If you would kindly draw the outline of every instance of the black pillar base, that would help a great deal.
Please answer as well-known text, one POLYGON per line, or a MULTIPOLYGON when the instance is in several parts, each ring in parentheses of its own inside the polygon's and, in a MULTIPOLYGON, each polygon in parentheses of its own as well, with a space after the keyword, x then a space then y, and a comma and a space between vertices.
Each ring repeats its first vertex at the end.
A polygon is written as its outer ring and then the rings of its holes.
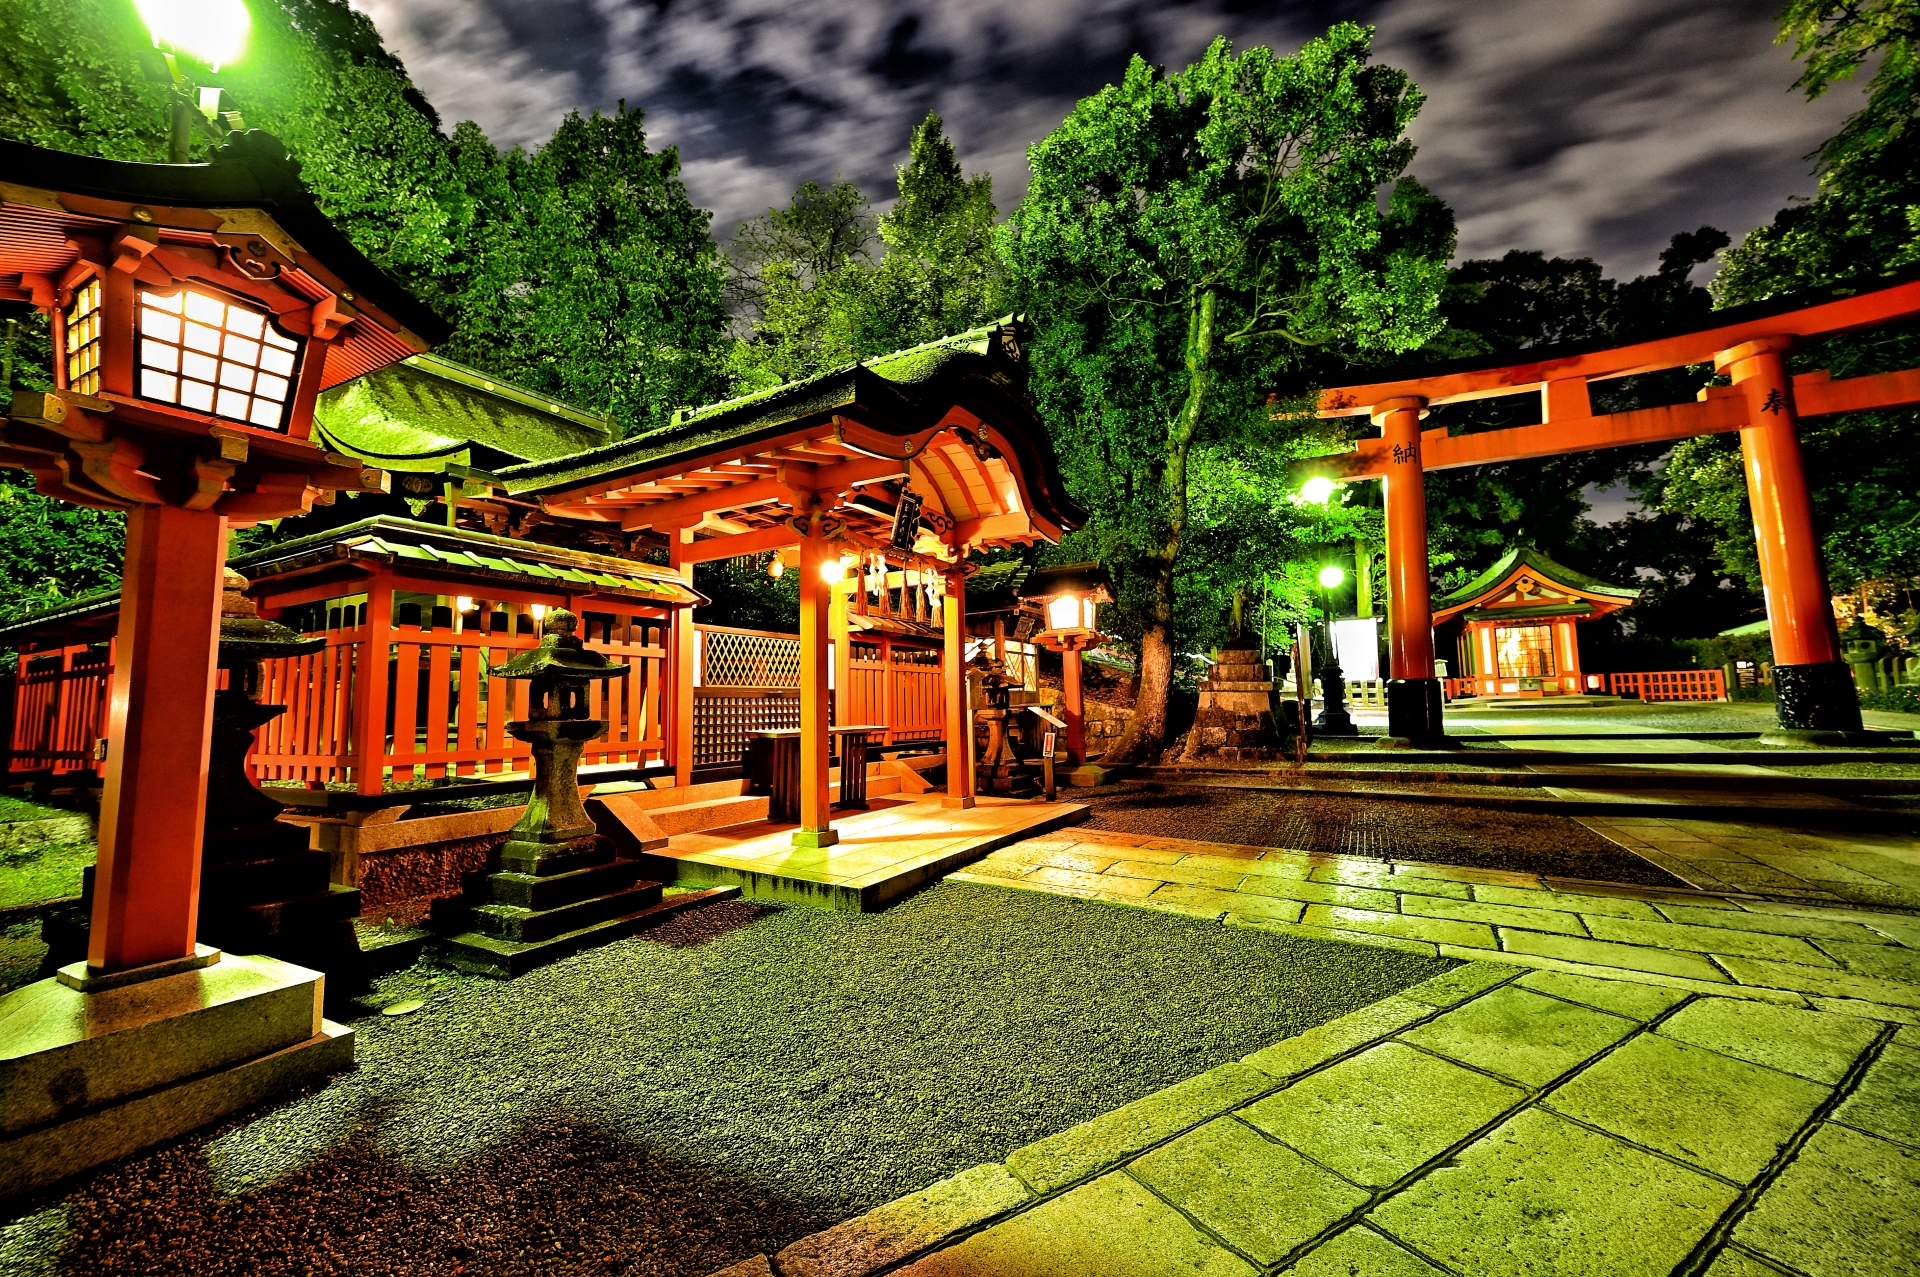
POLYGON ((1861 732, 1863 725, 1857 692, 1848 666, 1839 662, 1773 666, 1778 721, 1784 730, 1861 732))
POLYGON ((1418 679, 1392 679, 1386 685, 1389 736, 1408 740, 1417 747, 1436 747, 1445 739, 1442 712, 1443 700, 1441 684, 1437 678, 1418 679))

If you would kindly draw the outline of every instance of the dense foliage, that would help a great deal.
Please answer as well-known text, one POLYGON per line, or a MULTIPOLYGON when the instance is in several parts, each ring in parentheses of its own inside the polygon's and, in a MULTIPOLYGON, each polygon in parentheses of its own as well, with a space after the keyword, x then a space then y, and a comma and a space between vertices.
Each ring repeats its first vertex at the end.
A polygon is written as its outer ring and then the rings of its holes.
POLYGON ((745 331, 731 353, 736 390, 744 392, 808 376, 959 332, 995 317, 1003 300, 1002 273, 992 240, 996 212, 989 175, 965 177, 939 115, 932 114, 911 132, 908 161, 897 170, 899 197, 890 212, 876 219, 867 196, 851 182, 802 184, 786 207, 773 209, 738 226, 729 250, 729 295, 745 331))
MULTIPOLYGON (((360 250, 456 325, 442 352, 534 388, 610 413, 628 432, 657 424, 676 406, 712 400, 725 390, 720 262, 706 212, 691 207, 674 150, 650 150, 639 111, 568 116, 548 143, 532 152, 498 150, 470 123, 447 134, 367 18, 342 0, 252 0, 252 33, 243 58, 216 71, 186 63, 198 81, 223 88, 223 106, 286 143, 321 208, 360 250)), ((166 159, 167 90, 144 77, 140 56, 151 44, 127 0, 0 0, 0 136, 49 148, 126 160, 166 159)), ((18 480, 8 487, 6 519, 69 532, 94 550, 72 556, 31 553, 0 585, 0 616, 113 582, 113 554, 95 552, 119 535, 114 517, 50 507, 18 480)), ((35 316, 9 332, 8 363, 20 384, 40 385, 48 359, 44 321, 35 316)), ((192 158, 204 159, 218 138, 197 131, 192 158)))
MULTIPOLYGON (((1209 592, 1181 572, 1198 490, 1216 552, 1238 546, 1282 550, 1302 517, 1278 489, 1280 462, 1320 431, 1310 420, 1270 414, 1266 393, 1331 352, 1406 351, 1433 337, 1452 238, 1451 214, 1403 172, 1414 151, 1403 132, 1423 100, 1403 73, 1370 63, 1369 30, 1342 23, 1289 58, 1258 46, 1238 55, 1221 39, 1196 64, 1169 75, 1135 57, 1123 80, 1080 102, 1056 130, 1028 151, 1033 183, 1000 235, 1010 274, 1036 329, 1035 382, 1042 415, 1052 422, 1074 494, 1094 516, 1083 538, 1116 572, 1138 633, 1141 673, 1135 714, 1110 761, 1133 761, 1158 752, 1184 594, 1209 592), (1383 185, 1393 189, 1385 212, 1376 205, 1383 185)), ((1231 555, 1217 565, 1244 582, 1248 566, 1231 555)))
MULTIPOLYGON (((1920 130, 1916 130, 1920 4, 1913 0, 1796 0, 1784 11, 1782 36, 1806 63, 1799 85, 1815 98, 1875 57, 1880 59, 1867 102, 1819 152, 1822 185, 1814 199, 1790 206, 1729 251, 1711 287, 1720 305, 1733 305, 1845 280, 1868 279, 1920 264, 1920 130)), ((1920 571, 1920 450, 1912 446, 1920 414, 1901 410, 1816 419, 1802 424, 1801 438, 1827 563, 1835 590, 1887 597, 1888 614, 1908 606, 1920 571)), ((1689 512, 1714 527, 1716 554, 1728 570, 1758 589, 1758 570, 1736 439, 1710 436, 1686 441, 1675 450, 1662 495, 1665 508, 1689 512)), ((1791 359, 1794 372, 1825 368, 1836 378, 1920 365, 1920 328, 1907 324, 1814 344, 1791 359)))

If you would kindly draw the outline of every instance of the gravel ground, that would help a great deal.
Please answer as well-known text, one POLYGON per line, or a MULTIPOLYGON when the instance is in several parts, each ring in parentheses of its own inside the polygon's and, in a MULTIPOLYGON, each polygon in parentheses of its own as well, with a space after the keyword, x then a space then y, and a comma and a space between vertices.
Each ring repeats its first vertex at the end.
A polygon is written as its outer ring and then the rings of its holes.
POLYGON ((666 1274, 695 1277, 796 1238, 1390 994, 1452 965, 1381 949, 1316 943, 1085 901, 967 884, 941 884, 875 916, 715 905, 653 932, 502 983, 412 970, 382 983, 380 999, 428 998, 415 1015, 358 1021, 360 1069, 305 1097, 104 1170, 0 1223, 0 1273, 120 1275, 285 1274, 666 1274))
POLYGON ((1403 803, 1347 797, 1239 792, 1224 788, 1130 782, 1114 788, 1074 793, 1073 799, 1093 804, 1089 828, 1309 851, 1540 873, 1571 877, 1662 886, 1684 885, 1676 878, 1566 817, 1456 805, 1403 803))

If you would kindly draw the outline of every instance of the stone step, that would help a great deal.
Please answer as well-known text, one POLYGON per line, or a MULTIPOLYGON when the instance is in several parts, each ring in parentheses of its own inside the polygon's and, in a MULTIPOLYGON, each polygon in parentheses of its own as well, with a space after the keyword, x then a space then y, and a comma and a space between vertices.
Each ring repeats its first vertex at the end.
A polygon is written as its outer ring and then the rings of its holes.
MULTIPOLYGON (((1920 780, 1899 778, 1803 777, 1773 772, 1697 771, 1659 765, 1660 755, 1641 755, 1636 766, 1591 767, 1579 765, 1585 761, 1575 754, 1557 766, 1540 763, 1510 769, 1346 767, 1310 764, 1306 769, 1219 769, 1218 775, 1269 776, 1287 783, 1322 781, 1356 781, 1410 784, 1466 784, 1509 788, 1538 789, 1569 786, 1597 790, 1683 790, 1718 793, 1859 795, 1866 794, 1920 794, 1920 780)), ((1170 780, 1180 773, 1206 772, 1204 765, 1146 769, 1136 774, 1170 780)))
POLYGON ((582 950, 624 938, 661 923, 687 910, 738 896, 738 886, 723 886, 661 898, 644 907, 534 942, 518 941, 474 930, 440 939, 432 946, 443 960, 461 971, 506 979, 582 950))
POLYGON ((0 853, 11 853, 48 845, 89 843, 95 840, 94 821, 89 815, 77 814, 0 823, 0 853))
POLYGON ((539 876, 510 872, 496 872, 487 876, 488 902, 537 912, 559 908, 573 902, 595 898, 626 890, 637 882, 642 871, 639 861, 620 859, 560 874, 539 876))
POLYGON ((653 807, 646 812, 663 835, 668 836, 767 819, 770 803, 769 796, 736 795, 731 797, 714 798, 672 806, 653 807))
POLYGON ((325 891, 331 879, 331 857, 327 852, 303 850, 244 860, 203 861, 201 876, 201 909, 233 907, 264 901, 317 894, 325 891))
POLYGON ((477 930, 519 943, 536 943, 647 907, 661 900, 662 883, 642 880, 625 889, 540 911, 499 904, 481 905, 471 910, 472 923, 477 930))

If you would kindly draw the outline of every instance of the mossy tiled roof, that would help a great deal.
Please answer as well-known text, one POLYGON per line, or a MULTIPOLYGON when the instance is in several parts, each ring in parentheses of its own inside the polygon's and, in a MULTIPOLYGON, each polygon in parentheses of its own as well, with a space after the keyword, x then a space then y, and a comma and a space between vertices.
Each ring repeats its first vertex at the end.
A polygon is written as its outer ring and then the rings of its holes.
POLYGON ((448 463, 486 468, 569 455, 604 445, 612 436, 611 420, 438 356, 418 355, 354 380, 323 394, 315 405, 315 430, 336 448, 387 470, 438 472, 448 463))
POLYGON ((862 402, 910 421, 918 416, 919 389, 973 372, 1016 379, 1024 386, 1025 365, 1019 349, 1019 320, 1011 315, 997 322, 911 348, 859 361, 816 376, 701 407, 679 410, 667 426, 616 443, 556 459, 532 461, 496 472, 513 494, 561 489, 611 473, 635 470, 675 454, 695 455, 709 447, 775 432, 793 422, 862 402))

